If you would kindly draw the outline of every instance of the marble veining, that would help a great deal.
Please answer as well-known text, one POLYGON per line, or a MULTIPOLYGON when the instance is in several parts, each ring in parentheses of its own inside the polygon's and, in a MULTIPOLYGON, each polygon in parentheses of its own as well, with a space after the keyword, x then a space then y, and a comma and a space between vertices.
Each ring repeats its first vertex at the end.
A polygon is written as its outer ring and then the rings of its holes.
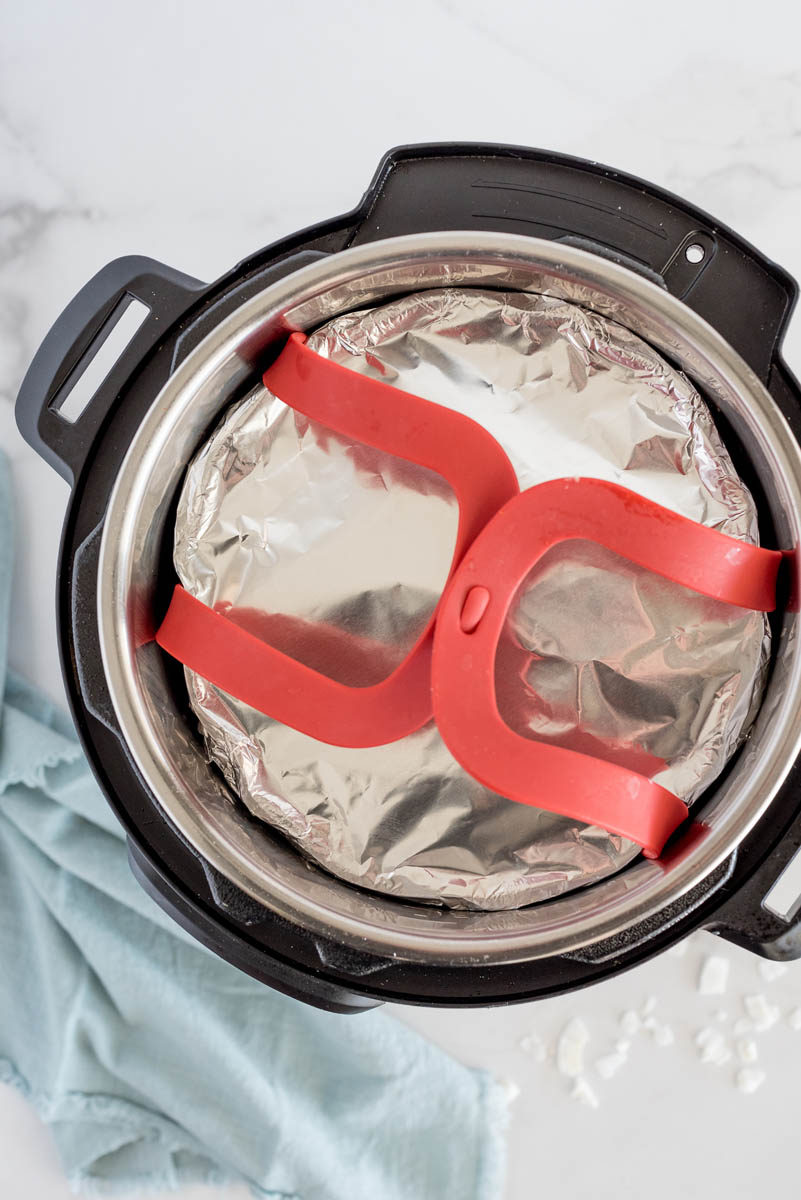
MULTIPOLYGON (((17 436, 11 407, 26 366, 57 314, 92 274, 117 255, 145 253, 207 280, 274 238, 354 206, 386 148, 397 143, 449 139, 535 145, 599 160, 669 188, 722 219, 798 277, 801 270, 801 11, 793 0, 766 0, 759 6, 678 0, 656 11, 628 0, 543 6, 512 0, 495 7, 482 0, 406 0, 402 8, 380 0, 279 6, 252 0, 137 5, 29 0, 0 13, 0 448, 12 459, 19 538, 11 663, 62 700, 53 613, 57 550, 68 488, 17 436)), ((718 952, 730 962, 726 995, 699 994, 695 985, 711 940, 702 934, 683 957, 664 956, 640 970, 580 995, 517 1009, 459 1013, 405 1012, 398 1014, 465 1060, 509 1078, 520 1091, 513 1108, 509 1178, 504 1200, 564 1193, 564 1166, 569 1163, 572 1196, 637 1194, 645 1177, 651 1200, 672 1200, 692 1177, 696 1193, 745 1200, 764 1192, 788 1196, 795 1186, 795 1080, 801 1022, 801 966, 768 980, 755 959, 722 944, 718 952), (568 1028, 584 1028, 579 1077, 560 1075, 555 1049, 568 1028), (755 1035, 743 1026, 761 993, 776 1020, 755 1035), (747 1135, 755 1124, 770 1131, 770 1157, 747 1135), (683 1153, 664 1156, 665 1137, 683 1153)), ((66 1200, 69 1193, 44 1133, 11 1093, 0 1088, 0 1194, 32 1200, 66 1200)), ((801 372, 801 317, 790 326, 785 348, 789 367, 801 372)), ((188 1197, 244 1197, 244 1190, 186 1192, 188 1197)))

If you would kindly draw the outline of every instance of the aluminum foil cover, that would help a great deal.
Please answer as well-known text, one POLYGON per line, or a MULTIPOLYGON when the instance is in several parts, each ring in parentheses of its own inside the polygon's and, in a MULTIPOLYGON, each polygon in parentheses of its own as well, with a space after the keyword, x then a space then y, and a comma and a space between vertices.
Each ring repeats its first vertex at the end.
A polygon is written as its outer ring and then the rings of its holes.
MULTIPOLYGON (((427 291, 334 319, 308 339, 314 351, 343 365, 467 414, 486 427, 508 452, 523 489, 553 477, 582 475, 614 480, 681 514, 751 543, 757 540, 756 510, 695 388, 631 331, 558 298, 463 289, 427 291)), ((174 560, 182 585, 210 607, 296 615, 341 630, 340 651, 321 664, 290 638, 281 648, 355 687, 384 678, 412 646, 440 597, 452 554, 458 513, 450 487, 437 474, 345 439, 295 413, 261 387, 233 406, 189 467, 177 513, 174 560)), ((637 846, 608 832, 508 800, 483 788, 456 764, 432 723, 402 741, 369 749, 334 748, 281 725, 186 671, 189 694, 211 757, 248 810, 286 835, 311 859, 347 881, 399 897, 486 910, 523 906, 602 879, 638 855, 637 846)), ((646 772, 690 803, 714 780, 746 731, 761 690, 769 646, 766 618, 700 597, 588 543, 570 542, 551 551, 530 576, 508 618, 515 670, 499 655, 496 667, 497 700, 507 723, 526 736, 601 753, 646 772), (530 652, 521 678, 519 648, 530 652)))

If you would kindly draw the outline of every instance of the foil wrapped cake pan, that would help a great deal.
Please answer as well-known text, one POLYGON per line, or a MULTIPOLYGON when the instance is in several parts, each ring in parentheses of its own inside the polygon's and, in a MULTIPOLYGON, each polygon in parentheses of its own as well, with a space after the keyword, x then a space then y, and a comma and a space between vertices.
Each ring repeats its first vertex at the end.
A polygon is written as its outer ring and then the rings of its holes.
MULTIPOLYGON (((756 544, 756 510, 696 389, 647 344, 620 325, 564 301, 539 295, 448 288, 411 295, 335 319, 308 338, 312 349, 338 363, 466 414, 484 426, 509 454, 522 490, 549 479, 578 475, 613 480, 695 521, 756 544)), ((376 652, 331 661, 326 669, 352 687, 378 682, 409 652, 438 602, 451 559, 459 509, 447 483, 426 469, 345 439, 311 422, 259 387, 230 409, 188 468, 176 518, 174 562, 183 587, 208 606, 282 613, 335 628, 376 652)), ((432 723, 399 742, 363 750, 322 744, 257 712, 187 670, 185 678, 210 758, 251 813, 282 832, 309 858, 350 883, 408 899, 487 910, 521 907, 600 880, 635 858, 640 849, 620 836, 496 796, 474 780, 454 761, 432 723)), ((531 573, 508 617, 506 642, 527 653, 525 672, 510 672, 501 652, 495 664, 499 711, 512 728, 530 737, 613 758, 648 774, 691 804, 716 777, 744 736, 760 698, 770 646, 766 616, 709 600, 639 568, 593 544, 573 542, 552 549, 531 573)), ((281 647, 303 660, 304 646, 281 647)))

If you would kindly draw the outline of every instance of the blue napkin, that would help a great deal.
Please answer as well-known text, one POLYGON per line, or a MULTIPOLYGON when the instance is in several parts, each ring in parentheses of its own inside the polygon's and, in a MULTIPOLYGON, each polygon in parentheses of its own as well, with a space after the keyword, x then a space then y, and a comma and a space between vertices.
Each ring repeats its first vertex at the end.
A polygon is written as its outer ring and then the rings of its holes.
POLYGON ((346 1018, 320 1012, 272 992, 208 953, 169 920, 135 883, 128 869, 123 834, 97 789, 66 717, 31 687, 6 672, 12 532, 11 501, 6 465, 0 455, 0 746, 0 1078, 27 1095, 51 1130, 70 1180, 77 1190, 114 1191, 245 1180, 257 1196, 299 1200, 489 1200, 501 1192, 505 1106, 502 1088, 484 1073, 468 1070, 379 1011, 346 1018))

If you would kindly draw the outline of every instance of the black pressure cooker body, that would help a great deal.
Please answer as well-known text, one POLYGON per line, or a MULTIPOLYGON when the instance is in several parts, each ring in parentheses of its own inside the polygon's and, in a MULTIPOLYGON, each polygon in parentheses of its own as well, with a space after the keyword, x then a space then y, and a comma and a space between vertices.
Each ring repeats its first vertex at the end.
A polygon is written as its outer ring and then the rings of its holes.
MULTIPOLYGON (((242 262, 211 286, 148 259, 133 256, 113 261, 89 282, 58 319, 36 356, 18 394, 17 421, 24 438, 72 487, 60 555, 57 615, 64 676, 78 732, 99 784, 127 832, 131 867, 142 885, 176 921, 215 953, 274 988, 330 1011, 356 1012, 386 1000, 429 1005, 483 1006, 535 999, 593 983, 655 955, 701 926, 776 960, 801 956, 801 921, 775 913, 762 902, 801 844, 801 767, 796 760, 763 817, 730 855, 689 892, 648 919, 575 952, 515 962, 423 962, 344 943, 280 916, 236 886, 190 844, 157 801, 136 765, 112 704, 100 647, 97 598, 100 545, 110 496, 130 443, 165 382, 220 321, 276 280, 346 248, 408 234, 448 230, 522 234, 583 249, 645 277, 677 298, 716 329, 765 385, 797 439, 801 441, 801 391, 781 358, 781 340, 798 291, 792 278, 715 220, 656 187, 596 164, 540 151, 512 147, 452 144, 402 147, 386 155, 358 209, 291 236, 242 262), (146 305, 150 313, 74 423, 60 413, 61 404, 132 298, 146 305)), ((730 450, 763 515, 767 510, 747 450, 716 412, 730 450)), ((165 591, 157 590, 153 627, 168 606, 170 570, 165 570, 165 591)), ((182 694, 182 671, 173 663, 176 694, 182 694)), ((762 527, 763 540, 770 545, 772 529, 762 527)), ((171 545, 163 546, 163 560, 170 563, 171 545)))

